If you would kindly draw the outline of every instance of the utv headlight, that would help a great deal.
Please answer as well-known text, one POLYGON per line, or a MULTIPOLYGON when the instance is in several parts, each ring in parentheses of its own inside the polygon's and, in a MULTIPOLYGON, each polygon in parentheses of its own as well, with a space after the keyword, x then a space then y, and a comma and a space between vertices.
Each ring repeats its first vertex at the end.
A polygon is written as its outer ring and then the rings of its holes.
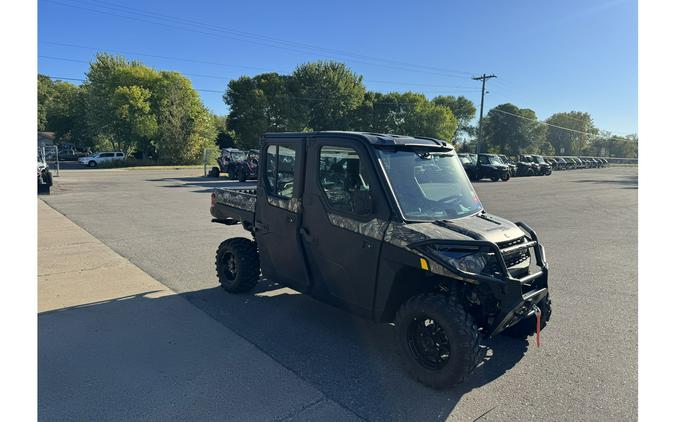
POLYGON ((435 257, 440 261, 452 267, 464 272, 479 274, 489 275, 494 272, 492 268, 494 263, 494 254, 482 251, 479 248, 468 250, 453 249, 440 246, 430 248, 426 251, 435 257))
POLYGON ((453 257, 443 254, 444 258, 452 265, 461 271, 478 274, 481 274, 485 268, 487 264, 487 259, 483 254, 479 253, 470 254, 460 257, 453 257))

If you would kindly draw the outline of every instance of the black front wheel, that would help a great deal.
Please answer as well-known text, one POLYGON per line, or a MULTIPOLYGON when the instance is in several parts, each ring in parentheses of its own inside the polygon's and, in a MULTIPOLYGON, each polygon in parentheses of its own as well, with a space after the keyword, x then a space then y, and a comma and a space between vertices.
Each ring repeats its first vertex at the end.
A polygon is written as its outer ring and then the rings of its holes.
POLYGON ((221 243, 217 251, 216 258, 216 269, 218 278, 221 285, 226 291, 233 293, 245 292, 251 290, 256 284, 260 275, 259 257, 256 245, 253 241, 245 238, 232 238, 226 240, 221 243))
POLYGON ((219 168, 214 166, 211 169, 208 173, 208 177, 219 177, 220 171, 220 169, 219 168))
POLYGON ((510 179, 510 175, 509 172, 505 172, 501 177, 501 180, 504 181, 508 181, 510 179))
POLYGON ((439 294, 422 294, 409 299, 398 311, 396 317, 397 336, 404 362, 411 375, 420 382, 433 388, 442 389, 458 384, 466 380, 478 364, 480 357, 479 330, 472 318, 458 302, 451 297, 439 294))

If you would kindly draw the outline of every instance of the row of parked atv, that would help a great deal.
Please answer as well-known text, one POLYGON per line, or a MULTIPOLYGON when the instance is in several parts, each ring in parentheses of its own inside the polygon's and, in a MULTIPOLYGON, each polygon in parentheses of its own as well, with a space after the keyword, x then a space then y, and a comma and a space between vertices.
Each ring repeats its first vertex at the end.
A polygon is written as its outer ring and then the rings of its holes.
POLYGON ((493 181, 508 181, 511 177, 534 176, 550 176, 554 170, 568 170, 586 168, 595 168, 606 167, 609 163, 605 158, 585 157, 545 157, 541 155, 529 154, 518 155, 517 157, 509 157, 503 154, 494 154, 482 153, 478 154, 466 153, 460 153, 459 157, 469 178, 474 181, 489 179, 493 181))
POLYGON ((220 155, 216 160, 218 165, 213 167, 208 174, 209 177, 219 177, 220 173, 226 173, 229 179, 243 182, 249 179, 257 179, 258 172, 259 150, 252 150, 244 151, 234 148, 223 148, 220 155))

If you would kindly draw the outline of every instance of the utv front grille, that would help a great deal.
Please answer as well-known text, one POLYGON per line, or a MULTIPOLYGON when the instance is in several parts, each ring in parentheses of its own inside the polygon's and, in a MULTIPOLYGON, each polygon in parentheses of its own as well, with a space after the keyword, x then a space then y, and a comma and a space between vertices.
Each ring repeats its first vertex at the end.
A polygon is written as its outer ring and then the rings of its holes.
POLYGON ((519 238, 507 241, 497 243, 506 265, 509 269, 518 265, 526 261, 530 258, 529 248, 518 247, 526 243, 526 238, 523 236, 519 238))

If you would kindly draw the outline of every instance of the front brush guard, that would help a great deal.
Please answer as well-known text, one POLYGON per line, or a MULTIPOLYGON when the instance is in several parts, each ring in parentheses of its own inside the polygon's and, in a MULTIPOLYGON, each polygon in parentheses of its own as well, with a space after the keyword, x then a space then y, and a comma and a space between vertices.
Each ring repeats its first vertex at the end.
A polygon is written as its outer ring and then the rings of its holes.
POLYGON ((502 249, 495 243, 487 240, 427 240, 411 243, 409 247, 416 250, 438 263, 461 279, 480 284, 484 283, 489 286, 501 304, 500 310, 486 331, 489 336, 494 336, 521 320, 534 314, 537 304, 548 295, 548 267, 543 246, 539 242, 536 232, 524 223, 516 222, 517 226, 526 232, 526 242, 502 249), (493 253, 499 268, 499 276, 472 273, 461 270, 437 258, 426 249, 438 245, 454 247, 458 249, 472 249, 493 253), (523 249, 533 249, 536 264, 540 269, 519 279, 512 276, 505 262, 504 255, 523 249), (539 281, 539 285, 544 287, 532 290, 523 291, 523 286, 531 284, 535 279, 539 281))

